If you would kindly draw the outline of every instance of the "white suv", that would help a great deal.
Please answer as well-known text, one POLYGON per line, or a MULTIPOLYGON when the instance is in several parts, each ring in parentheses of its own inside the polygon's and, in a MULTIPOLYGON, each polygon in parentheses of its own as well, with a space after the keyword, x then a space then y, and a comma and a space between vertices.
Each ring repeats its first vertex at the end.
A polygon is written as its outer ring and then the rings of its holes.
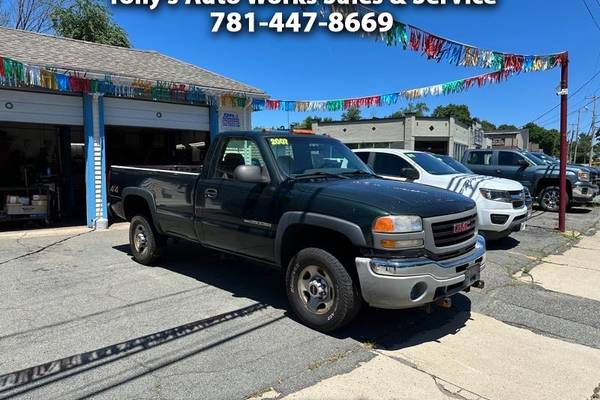
POLYGON ((372 168, 375 173, 385 178, 404 181, 409 181, 433 186, 457 192, 473 199, 477 205, 479 230, 488 240, 496 240, 508 236, 513 232, 524 229, 528 216, 528 210, 525 199, 524 187, 518 182, 512 180, 459 172, 429 153, 417 151, 394 149, 360 149, 354 151, 362 160, 372 168))

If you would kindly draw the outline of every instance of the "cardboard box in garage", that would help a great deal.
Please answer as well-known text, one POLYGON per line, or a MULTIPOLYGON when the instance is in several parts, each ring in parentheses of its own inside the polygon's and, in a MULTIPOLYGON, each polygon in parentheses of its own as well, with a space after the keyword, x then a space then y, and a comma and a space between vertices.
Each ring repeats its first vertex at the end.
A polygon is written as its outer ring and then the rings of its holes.
POLYGON ((37 205, 39 206, 32 205, 10 204, 6 204, 6 211, 8 215, 22 215, 43 214, 47 214, 47 205, 37 205))

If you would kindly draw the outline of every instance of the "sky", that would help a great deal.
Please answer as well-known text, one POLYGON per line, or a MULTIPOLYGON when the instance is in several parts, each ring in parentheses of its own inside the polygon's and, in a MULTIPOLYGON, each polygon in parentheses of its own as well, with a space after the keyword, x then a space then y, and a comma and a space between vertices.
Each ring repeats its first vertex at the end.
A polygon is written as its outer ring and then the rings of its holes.
MULTIPOLYGON (((134 47, 155 50, 262 89, 275 99, 330 99, 376 95, 436 84, 489 72, 481 69, 452 66, 428 60, 421 55, 353 34, 336 34, 316 29, 312 33, 282 34, 264 30, 253 33, 211 33, 210 11, 217 11, 217 6, 170 6, 164 1, 154 11, 142 6, 109 6, 116 20, 128 33, 134 47)), ((377 10, 393 12, 395 19, 447 38, 483 48, 518 54, 548 54, 568 50, 570 54, 570 90, 572 94, 600 70, 600 30, 586 9, 585 2, 600 25, 600 0, 498 0, 496 6, 381 6, 377 10)), ((497 124, 511 124, 521 126, 535 119, 560 102, 555 90, 560 83, 560 69, 522 74, 502 83, 447 96, 429 97, 424 99, 432 111, 436 106, 452 103, 469 105, 472 116, 497 124)), ((592 105, 585 97, 600 93, 600 74, 569 100, 569 125, 577 123, 577 110, 581 109, 581 130, 589 130, 592 105)), ((253 125, 262 127, 287 126, 289 122, 299 122, 309 115, 339 118, 341 113, 303 113, 272 111, 253 112, 253 125)), ((405 106, 406 100, 394 106, 362 109, 363 117, 384 117, 405 106)), ((536 121, 547 128, 559 128, 559 113, 558 109, 536 121)), ((282 6, 276 9, 264 9, 254 6, 260 17, 276 11, 297 11, 294 6, 282 6)))

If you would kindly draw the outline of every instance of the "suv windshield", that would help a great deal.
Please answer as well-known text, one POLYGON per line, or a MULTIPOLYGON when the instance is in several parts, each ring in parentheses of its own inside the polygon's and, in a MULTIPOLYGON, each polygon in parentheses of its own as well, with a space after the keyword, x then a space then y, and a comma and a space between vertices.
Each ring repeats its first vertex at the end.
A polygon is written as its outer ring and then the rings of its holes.
POLYGON ((454 169, 446 164, 435 157, 427 153, 409 152, 404 154, 412 160, 429 173, 433 175, 449 175, 459 173, 454 169))
POLYGON ((296 178, 304 176, 320 175, 327 176, 341 176, 345 174, 365 174, 372 175, 372 171, 347 147, 339 141, 321 136, 308 136, 294 136, 267 137, 267 142, 279 166, 289 177, 296 178))
POLYGON ((450 156, 433 154, 433 156, 446 164, 458 172, 463 173, 470 174, 474 173, 471 170, 450 156))

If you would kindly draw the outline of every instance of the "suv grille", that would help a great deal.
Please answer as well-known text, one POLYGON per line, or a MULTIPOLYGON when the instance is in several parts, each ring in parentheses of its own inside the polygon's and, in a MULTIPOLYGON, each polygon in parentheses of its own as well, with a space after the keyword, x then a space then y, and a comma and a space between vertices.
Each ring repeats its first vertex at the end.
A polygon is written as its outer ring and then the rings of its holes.
POLYGON ((455 245, 466 241, 472 238, 475 234, 477 225, 476 220, 477 214, 454 220, 441 222, 432 224, 432 230, 434 241, 436 247, 443 247, 455 245))

